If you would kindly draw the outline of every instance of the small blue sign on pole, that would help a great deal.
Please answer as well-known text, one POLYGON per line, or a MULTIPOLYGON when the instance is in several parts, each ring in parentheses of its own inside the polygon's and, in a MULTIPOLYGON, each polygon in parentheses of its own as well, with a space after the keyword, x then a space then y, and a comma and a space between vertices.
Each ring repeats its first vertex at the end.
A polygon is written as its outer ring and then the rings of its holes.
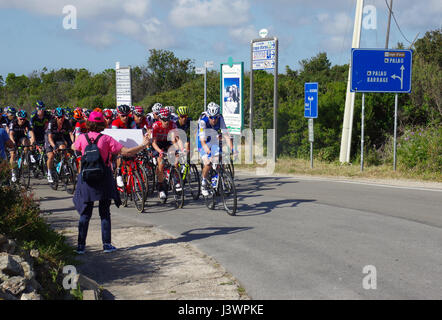
POLYGON ((353 48, 351 60, 351 92, 380 92, 403 93, 411 93, 412 69, 412 50, 380 49, 357 49, 353 48))
POLYGON ((318 116, 318 84, 319 83, 316 82, 312 83, 305 83, 305 102, 304 117, 307 118, 317 118, 318 116))

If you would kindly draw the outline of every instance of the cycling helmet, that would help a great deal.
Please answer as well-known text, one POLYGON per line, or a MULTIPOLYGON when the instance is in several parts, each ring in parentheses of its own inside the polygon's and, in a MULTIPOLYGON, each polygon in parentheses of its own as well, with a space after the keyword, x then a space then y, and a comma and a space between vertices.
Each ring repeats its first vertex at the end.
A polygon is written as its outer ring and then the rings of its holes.
POLYGON ((103 112, 101 108, 98 107, 93 110, 95 112, 103 112))
POLYGON ((107 118, 113 118, 114 115, 113 114, 112 110, 108 109, 104 111, 104 117, 107 118))
POLYGON ((189 112, 188 109, 188 107, 186 106, 180 106, 179 108, 178 106, 177 112, 179 116, 187 116, 189 112))
POLYGON ((19 110, 17 113, 17 118, 27 118, 27 112, 24 110, 19 110))
POLYGON ((161 110, 159 116, 161 120, 169 120, 170 116, 170 112, 169 109, 165 108, 164 108, 162 109, 161 110))
POLYGON ((54 115, 57 117, 63 117, 65 114, 65 110, 63 108, 59 107, 55 109, 54 115))
POLYGON ((84 110, 84 114, 86 118, 89 118, 90 113, 91 115, 92 110, 88 109, 87 108, 85 112, 84 110))
POLYGON ((75 108, 73 115, 74 119, 79 120, 83 119, 84 117, 82 109, 78 108, 76 110, 75 108))
POLYGON ((155 103, 153 107, 152 108, 152 112, 157 114, 160 113, 160 112, 162 108, 163 107, 161 103, 155 103))
POLYGON ((220 110, 220 106, 217 104, 213 102, 210 102, 207 106, 207 114, 210 116, 215 116, 219 115, 220 110))
POLYGON ((10 107, 10 105, 7 109, 7 114, 13 115, 15 116, 17 112, 15 108, 14 107, 10 107))
POLYGON ((175 107, 173 106, 166 106, 165 108, 169 110, 171 115, 172 114, 175 112, 175 107))
POLYGON ((139 116, 143 116, 144 114, 144 110, 142 106, 135 106, 133 112, 135 115, 139 116))
POLYGON ((39 110, 43 110, 45 109, 45 105, 43 101, 38 100, 36 103, 36 109, 39 110))
POLYGON ((130 107, 127 105, 121 105, 117 107, 117 110, 120 115, 129 115, 131 111, 130 107))

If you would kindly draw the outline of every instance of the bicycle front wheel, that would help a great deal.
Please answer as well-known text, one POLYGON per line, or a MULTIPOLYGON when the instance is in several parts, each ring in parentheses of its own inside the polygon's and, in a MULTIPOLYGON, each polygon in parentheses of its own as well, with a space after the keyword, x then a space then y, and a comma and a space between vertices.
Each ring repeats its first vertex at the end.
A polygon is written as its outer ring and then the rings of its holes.
POLYGON ((192 164, 186 168, 184 173, 182 177, 183 177, 183 181, 185 190, 185 193, 189 196, 194 200, 198 200, 200 196, 201 190, 200 191, 201 185, 201 183, 199 173, 196 166, 192 164))
POLYGON ((170 178, 169 183, 173 193, 175 207, 178 208, 182 208, 184 205, 184 190, 183 181, 180 173, 174 168, 172 168, 170 172, 170 178))
POLYGON ((237 195, 236 190, 232 176, 227 172, 223 171, 219 182, 220 184, 220 192, 224 207, 227 213, 232 216, 236 215, 237 207, 237 195))
POLYGON ((29 188, 30 184, 31 168, 30 157, 28 152, 27 152, 22 155, 21 161, 20 174, 19 172, 20 177, 20 181, 21 185, 27 189, 29 188))
POLYGON ((76 185, 76 176, 73 168, 71 164, 69 163, 65 163, 63 167, 62 173, 61 176, 64 186, 65 191, 69 194, 74 194, 76 185))
POLYGON ((145 195, 146 195, 144 182, 137 171, 133 171, 133 176, 131 177, 132 197, 132 198, 139 213, 141 213, 144 211, 145 201, 145 195))

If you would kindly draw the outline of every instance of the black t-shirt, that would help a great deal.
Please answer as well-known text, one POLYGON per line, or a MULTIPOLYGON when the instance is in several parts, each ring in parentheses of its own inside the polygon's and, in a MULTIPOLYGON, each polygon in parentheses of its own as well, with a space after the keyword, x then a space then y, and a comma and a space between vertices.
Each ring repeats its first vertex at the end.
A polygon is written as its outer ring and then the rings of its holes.
POLYGON ((53 140, 56 141, 69 139, 69 135, 72 131, 72 127, 70 123, 67 119, 64 119, 63 123, 60 129, 58 127, 57 120, 58 119, 54 118, 48 123, 47 133, 53 135, 53 140))
POLYGON ((38 116, 36 112, 32 114, 31 119, 31 128, 35 134, 36 140, 40 140, 40 141, 44 139, 45 132, 47 128, 50 118, 49 114, 45 112, 43 117, 41 120, 38 116))
POLYGON ((17 141, 22 138, 27 137, 27 133, 31 130, 30 122, 27 120, 24 121, 22 125, 19 125, 18 120, 19 119, 15 119, 10 123, 9 128, 10 132, 14 132, 14 139, 17 141))

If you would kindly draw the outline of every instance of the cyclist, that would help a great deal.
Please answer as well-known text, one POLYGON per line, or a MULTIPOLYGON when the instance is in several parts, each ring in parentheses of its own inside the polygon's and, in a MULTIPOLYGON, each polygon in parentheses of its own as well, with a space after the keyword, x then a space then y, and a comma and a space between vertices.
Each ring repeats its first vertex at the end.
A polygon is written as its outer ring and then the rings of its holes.
POLYGON ((143 135, 149 135, 150 137, 150 133, 153 124, 146 119, 148 118, 144 115, 144 111, 143 107, 139 106, 135 106, 133 111, 135 123, 136 123, 136 128, 138 129, 142 129, 143 131, 143 135))
POLYGON ((217 156, 223 150, 219 150, 218 137, 218 131, 220 131, 226 139, 231 150, 233 153, 233 145, 223 117, 220 113, 220 106, 213 102, 210 102, 207 107, 207 115, 200 120, 198 124, 199 130, 197 138, 198 140, 198 149, 204 165, 202 172, 202 176, 201 191, 203 196, 208 196, 209 194, 207 187, 209 182, 207 180, 213 158, 217 156))
POLYGON ((50 119, 49 113, 46 113, 46 107, 42 101, 37 101, 36 106, 36 111, 33 112, 31 116, 30 121, 31 128, 34 134, 35 142, 37 144, 41 144, 41 145, 45 143, 45 133, 47 129, 50 119))
POLYGON ((179 117, 178 121, 176 122, 177 128, 182 130, 186 133, 186 138, 185 149, 188 155, 189 155, 190 151, 190 124, 192 120, 193 119, 188 116, 189 111, 187 106, 182 106, 178 107, 177 113, 179 117))
MULTIPOLYGON (((136 124, 134 119, 130 116, 131 110, 130 106, 126 105, 121 105, 117 107, 118 114, 118 118, 113 121, 112 124, 112 129, 136 129, 136 124)), ((121 173, 121 158, 117 158, 116 164, 117 166, 117 186, 122 187, 124 186, 124 182, 121 173)))
POLYGON ((170 114, 170 117, 172 121, 177 122, 179 117, 178 116, 175 112, 175 107, 173 106, 166 106, 165 108, 169 110, 170 114))
MULTIPOLYGON (((152 146, 158 154, 157 162, 158 164, 157 169, 158 183, 158 187, 160 199, 167 199, 167 187, 164 182, 164 178, 163 174, 164 166, 163 158, 165 154, 171 146, 173 141, 175 146, 177 145, 176 134, 177 133, 172 130, 177 129, 175 122, 171 121, 170 116, 170 111, 164 107, 160 112, 159 116, 160 120, 154 123, 152 129, 152 146), (169 131, 171 135, 170 139, 168 139, 169 131)), ((181 141, 178 139, 178 150, 183 150, 181 141)), ((177 185, 177 190, 181 187, 177 185)))
POLYGON ((17 111, 14 107, 8 106, 6 112, 6 116, 5 120, 7 133, 9 134, 9 128, 11 123, 16 119, 16 115, 17 111))
POLYGON ((114 116, 112 110, 108 109, 105 109, 103 115, 104 115, 105 125, 105 129, 112 129, 112 123, 114 120, 114 116))
POLYGON ((117 107, 118 117, 118 118, 113 121, 112 124, 112 129, 136 129, 136 125, 135 121, 132 116, 131 118, 130 112, 131 114, 131 108, 127 105, 121 105, 117 107))
MULTIPOLYGON (((30 123, 27 119, 27 112, 24 110, 20 110, 17 113, 17 119, 13 120, 10 124, 9 129, 9 136, 13 143, 17 146, 23 145, 24 146, 30 146, 29 135, 32 143, 35 141, 34 134, 31 129, 30 123)), ((10 151, 10 163, 12 168, 15 161, 16 151, 14 149, 10 151)), ((12 182, 16 182, 16 173, 14 169, 12 171, 12 182)))
POLYGON ((73 116, 77 118, 76 119, 75 130, 74 128, 75 140, 80 134, 84 133, 87 133, 86 120, 87 118, 83 111, 79 111, 73 116))
POLYGON ((52 174, 54 158, 55 157, 54 152, 57 152, 58 149, 65 149, 71 145, 72 141, 74 141, 71 124, 65 118, 65 111, 61 108, 56 108, 54 112, 54 118, 49 122, 45 139, 45 148, 47 153, 48 159, 47 163, 48 173, 48 182, 53 184, 53 179, 52 174))

